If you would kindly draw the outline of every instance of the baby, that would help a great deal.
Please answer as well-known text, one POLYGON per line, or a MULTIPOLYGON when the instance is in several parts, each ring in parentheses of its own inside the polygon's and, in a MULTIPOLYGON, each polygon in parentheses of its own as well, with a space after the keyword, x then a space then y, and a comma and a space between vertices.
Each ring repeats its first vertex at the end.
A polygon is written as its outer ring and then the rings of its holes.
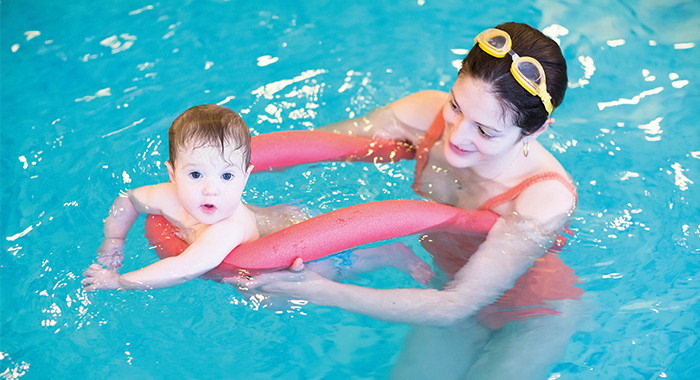
POLYGON ((84 273, 82 284, 86 291, 100 289, 141 290, 174 286, 195 278, 218 266, 232 249, 243 243, 259 237, 255 213, 241 202, 242 193, 252 169, 250 162, 250 149, 251 137, 248 127, 237 113, 227 108, 216 105, 199 105, 189 109, 174 120, 169 131, 169 159, 166 164, 170 182, 136 188, 120 196, 114 201, 104 225, 105 240, 98 249, 98 264, 92 264, 84 273), (163 259, 140 269, 120 275, 117 270, 121 265, 125 237, 140 213, 160 214, 180 229, 180 237, 190 245, 180 256, 163 259))
MULTIPOLYGON (((266 208, 242 204, 241 196, 252 169, 250 162, 251 137, 248 127, 237 113, 227 108, 215 105, 200 105, 189 109, 173 121, 169 131, 169 159, 166 163, 170 182, 133 189, 115 200, 105 221, 104 231, 105 239, 98 250, 98 264, 93 264, 84 272, 83 287, 87 292, 98 289, 141 290, 174 286, 195 278, 217 267, 232 249, 241 244, 306 219, 307 215, 298 208, 288 205, 279 205, 266 208), (121 275, 116 271, 121 267, 125 237, 140 213, 160 214, 179 228, 179 236, 190 245, 181 255, 161 260, 138 270, 121 275)), ((330 278, 339 278, 393 265, 423 283, 427 283, 433 275, 429 265, 419 258, 405 245, 396 243, 382 248, 369 248, 343 253, 309 264, 308 268, 330 278)), ((303 265, 299 258, 291 268, 297 268, 303 265)))

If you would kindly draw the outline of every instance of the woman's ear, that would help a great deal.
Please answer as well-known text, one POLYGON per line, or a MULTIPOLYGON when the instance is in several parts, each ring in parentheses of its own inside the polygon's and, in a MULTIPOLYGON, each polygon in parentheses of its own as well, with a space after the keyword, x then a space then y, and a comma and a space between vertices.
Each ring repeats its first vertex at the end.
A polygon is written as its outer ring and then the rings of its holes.
POLYGON ((533 141, 536 139, 543 133, 555 122, 555 118, 547 118, 546 120, 540 128, 531 134, 524 137, 525 141, 533 141))
POLYGON ((175 183, 175 180, 174 169, 170 161, 166 161, 165 164, 166 167, 168 172, 170 182, 175 183))

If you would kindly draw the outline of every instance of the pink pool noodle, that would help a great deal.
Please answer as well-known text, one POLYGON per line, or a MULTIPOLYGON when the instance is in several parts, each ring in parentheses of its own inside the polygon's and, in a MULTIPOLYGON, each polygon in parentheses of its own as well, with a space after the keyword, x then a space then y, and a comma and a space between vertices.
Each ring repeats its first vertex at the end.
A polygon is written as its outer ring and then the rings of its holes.
MULTIPOLYGON (((300 257, 306 262, 365 244, 398 237, 433 231, 445 231, 486 234, 498 218, 495 213, 484 210, 466 210, 432 202, 409 200, 394 200, 365 203, 329 212, 244 244, 235 248, 209 276, 216 277, 236 269, 271 269, 289 266, 295 258, 300 257)), ((302 132, 279 132, 253 137, 252 162, 257 170, 261 170, 312 162, 343 159, 362 160, 392 160, 412 157, 413 151, 401 143, 376 141, 352 136, 323 132, 306 131, 302 132)), ((146 236, 160 258, 178 255, 187 248, 187 244, 175 235, 176 229, 163 216, 149 215, 146 222, 146 236)))
POLYGON ((397 161, 403 159, 412 159, 416 149, 407 143, 390 140, 373 140, 360 137, 320 131, 285 131, 259 135, 252 138, 251 161, 254 166, 254 171, 258 171, 315 162, 335 160, 370 161, 376 160, 380 162, 391 161, 397 161))

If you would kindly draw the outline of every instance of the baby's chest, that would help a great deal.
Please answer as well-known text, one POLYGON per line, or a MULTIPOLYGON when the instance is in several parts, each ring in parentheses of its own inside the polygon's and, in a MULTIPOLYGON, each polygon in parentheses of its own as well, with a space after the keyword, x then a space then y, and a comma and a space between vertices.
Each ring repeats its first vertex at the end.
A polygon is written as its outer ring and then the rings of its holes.
POLYGON ((201 223, 193 218, 182 217, 178 218, 175 217, 164 215, 172 224, 176 226, 178 231, 176 234, 177 237, 185 241, 186 243, 191 245, 197 238, 208 226, 201 223))

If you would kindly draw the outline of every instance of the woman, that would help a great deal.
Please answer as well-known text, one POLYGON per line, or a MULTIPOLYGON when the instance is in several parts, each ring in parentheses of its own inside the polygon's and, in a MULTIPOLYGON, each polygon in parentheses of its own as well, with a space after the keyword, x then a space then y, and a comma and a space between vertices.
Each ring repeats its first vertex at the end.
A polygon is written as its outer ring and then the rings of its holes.
POLYGON ((334 282, 310 271, 303 271, 300 262, 293 266, 296 273, 262 275, 243 285, 268 293, 305 298, 313 303, 337 307, 383 320, 418 325, 407 338, 407 347, 399 359, 395 374, 401 378, 430 376, 436 378, 532 378, 542 376, 573 333, 572 319, 554 315, 570 311, 571 299, 577 299, 583 291, 572 286, 578 281, 571 271, 547 248, 574 210, 577 201, 576 190, 564 168, 536 139, 552 125, 551 111, 562 103, 567 84, 566 63, 557 44, 537 30, 523 24, 507 23, 481 33, 463 63, 457 79, 450 92, 424 91, 400 99, 363 117, 329 125, 321 129, 340 133, 409 141, 417 146, 414 190, 438 202, 466 209, 482 208, 495 211, 500 217, 486 238, 445 233, 431 233, 421 237, 421 243, 433 255, 434 261, 450 278, 442 289, 375 289, 334 282), (533 286, 541 283, 543 272, 554 286, 533 286), (528 336, 520 336, 515 330, 528 331, 528 336))

